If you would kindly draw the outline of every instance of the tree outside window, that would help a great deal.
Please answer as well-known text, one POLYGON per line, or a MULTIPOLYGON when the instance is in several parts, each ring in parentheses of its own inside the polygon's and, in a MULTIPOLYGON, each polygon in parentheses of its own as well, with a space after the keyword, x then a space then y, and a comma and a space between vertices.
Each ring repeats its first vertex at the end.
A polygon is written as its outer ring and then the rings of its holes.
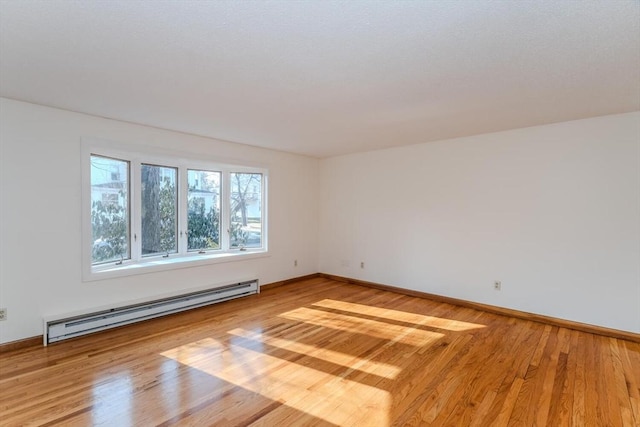
POLYGON ((262 174, 258 173, 230 173, 231 185, 231 200, 230 231, 231 247, 243 249, 248 248, 261 247, 262 243, 262 174))

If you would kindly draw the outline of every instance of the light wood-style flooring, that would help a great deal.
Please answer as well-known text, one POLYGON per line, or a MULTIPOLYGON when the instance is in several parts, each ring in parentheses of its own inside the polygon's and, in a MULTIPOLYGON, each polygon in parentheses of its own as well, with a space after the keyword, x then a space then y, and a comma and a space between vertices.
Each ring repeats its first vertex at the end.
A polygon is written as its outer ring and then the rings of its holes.
POLYGON ((49 346, 19 350, 0 355, 0 425, 127 426, 300 426, 571 426, 640 426, 640 344, 498 315, 409 296, 317 278, 266 290, 261 294, 49 346))

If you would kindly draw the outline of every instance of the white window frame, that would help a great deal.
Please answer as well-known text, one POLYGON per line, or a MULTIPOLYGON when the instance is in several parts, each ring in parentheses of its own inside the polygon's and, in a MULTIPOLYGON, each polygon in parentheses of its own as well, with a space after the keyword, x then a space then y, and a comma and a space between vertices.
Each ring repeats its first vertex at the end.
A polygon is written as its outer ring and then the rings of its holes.
POLYGON ((92 138, 82 138, 82 145, 82 273, 83 281, 91 281, 213 264, 259 258, 268 256, 268 169, 262 165, 247 165, 247 163, 226 159, 208 158, 199 154, 197 159, 193 153, 175 152, 130 144, 124 144, 92 138), (129 162, 129 194, 130 258, 118 264, 112 262, 93 265, 92 254, 93 241, 91 222, 91 172, 90 159, 92 155, 108 157, 129 162), (141 257, 141 199, 140 191, 141 167, 143 163, 177 168, 178 216, 178 251, 165 258, 162 254, 141 257), (204 254, 187 250, 187 200, 188 194, 187 169, 204 170, 221 172, 220 203, 220 248, 207 250, 204 254), (231 184, 229 179, 232 172, 262 174, 261 248, 230 248, 230 237, 229 233, 231 184))

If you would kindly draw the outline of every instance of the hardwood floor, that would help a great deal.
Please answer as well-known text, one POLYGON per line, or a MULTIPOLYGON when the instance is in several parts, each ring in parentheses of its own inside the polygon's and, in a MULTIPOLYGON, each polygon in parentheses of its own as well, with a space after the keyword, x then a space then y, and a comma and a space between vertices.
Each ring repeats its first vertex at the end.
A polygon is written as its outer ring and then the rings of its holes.
POLYGON ((465 426, 640 426, 640 344, 502 316, 399 294, 317 278, 262 291, 261 294, 57 344, 0 354, 0 424, 4 426, 41 425, 167 426, 171 425, 270 426, 318 425, 323 426, 409 426, 420 425, 465 426))

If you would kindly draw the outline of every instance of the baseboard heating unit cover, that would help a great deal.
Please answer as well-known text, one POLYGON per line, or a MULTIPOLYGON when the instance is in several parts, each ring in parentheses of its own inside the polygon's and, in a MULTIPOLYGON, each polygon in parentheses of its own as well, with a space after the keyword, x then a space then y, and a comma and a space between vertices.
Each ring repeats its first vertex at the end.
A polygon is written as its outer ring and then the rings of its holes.
POLYGON ((259 289, 258 280, 254 279, 184 294, 150 301, 101 310, 79 315, 49 317, 44 319, 44 345, 141 321, 200 307, 258 293, 259 289))

